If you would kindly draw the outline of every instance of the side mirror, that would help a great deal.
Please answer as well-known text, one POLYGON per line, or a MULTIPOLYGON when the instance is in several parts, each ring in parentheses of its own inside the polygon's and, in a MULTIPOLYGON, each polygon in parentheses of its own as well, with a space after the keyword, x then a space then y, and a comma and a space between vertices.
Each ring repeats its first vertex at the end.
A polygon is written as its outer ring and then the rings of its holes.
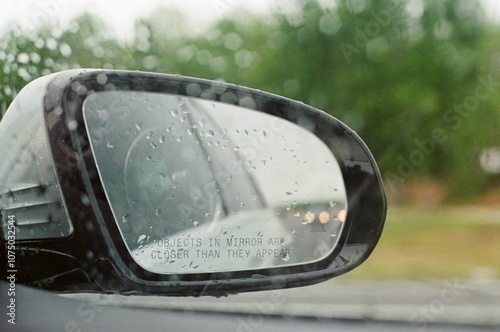
POLYGON ((274 95, 221 82, 169 75, 124 71, 74 70, 51 75, 32 82, 17 96, 0 124, 0 189, 2 280, 14 274, 18 282, 58 291, 95 291, 108 293, 186 295, 220 295, 237 292, 303 286, 323 281, 351 270, 367 259, 380 237, 386 213, 386 203, 381 178, 375 162, 366 146, 354 132, 332 116, 304 104, 274 95))

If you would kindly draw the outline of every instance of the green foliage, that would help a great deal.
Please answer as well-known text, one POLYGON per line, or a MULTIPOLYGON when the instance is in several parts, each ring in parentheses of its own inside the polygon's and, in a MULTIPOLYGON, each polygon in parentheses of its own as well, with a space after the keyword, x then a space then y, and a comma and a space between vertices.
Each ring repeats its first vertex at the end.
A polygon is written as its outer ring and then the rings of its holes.
POLYGON ((429 209, 401 207, 390 208, 384 228, 384 233, 370 259, 359 268, 352 272, 350 277, 368 279, 394 279, 425 280, 436 278, 470 278, 478 268, 489 267, 497 276, 500 272, 500 261, 498 260, 500 228, 491 221, 497 219, 498 215, 495 209, 482 209, 452 206, 435 209, 429 209))
POLYGON ((118 42, 101 21, 85 14, 63 30, 53 27, 43 27, 29 34, 14 29, 0 38, 0 68, 4 69, 0 84, 0 105, 2 113, 22 86, 36 77, 68 68, 89 67, 155 71, 222 80, 265 90, 303 101, 328 112, 357 131, 373 152, 386 179, 392 184, 403 183, 411 176, 424 175, 437 178, 446 183, 455 197, 474 196, 485 189, 490 178, 479 169, 478 157, 482 148, 497 145, 500 138, 496 124, 500 119, 500 83, 500 60, 492 64, 492 56, 500 52, 497 42, 500 30, 484 21, 478 1, 462 0, 423 1, 389 0, 357 1, 353 0, 338 0, 335 6, 326 7, 315 1, 297 0, 294 4, 299 10, 288 12, 276 12, 265 17, 254 16, 241 12, 233 12, 231 18, 223 18, 201 34, 189 34, 182 14, 161 8, 150 18, 137 21, 134 37, 128 42, 118 42))

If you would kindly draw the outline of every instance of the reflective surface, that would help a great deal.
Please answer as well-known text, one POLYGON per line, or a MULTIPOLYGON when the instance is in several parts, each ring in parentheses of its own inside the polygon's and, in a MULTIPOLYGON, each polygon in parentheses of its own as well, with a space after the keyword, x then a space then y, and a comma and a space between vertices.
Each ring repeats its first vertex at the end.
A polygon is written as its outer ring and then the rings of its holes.
POLYGON ((339 166, 334 156, 322 141, 306 130, 285 120, 238 106, 194 98, 157 93, 109 91, 93 94, 86 99, 83 110, 89 138, 100 176, 118 226, 130 252, 137 263, 150 271, 163 274, 236 271, 294 265, 320 260, 332 252, 339 238, 347 212, 345 188, 339 166))

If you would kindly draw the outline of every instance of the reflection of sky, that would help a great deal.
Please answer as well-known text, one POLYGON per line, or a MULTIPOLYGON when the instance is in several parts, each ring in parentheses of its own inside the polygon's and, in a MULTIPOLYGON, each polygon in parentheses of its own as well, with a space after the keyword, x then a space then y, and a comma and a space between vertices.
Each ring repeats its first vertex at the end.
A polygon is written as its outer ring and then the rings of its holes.
POLYGON ((296 201, 300 203, 319 201, 323 202, 333 200, 345 202, 345 191, 343 179, 338 163, 326 145, 310 132, 290 122, 258 112, 247 110, 239 110, 230 105, 219 104, 215 113, 210 105, 205 107, 209 114, 220 126, 224 130, 243 156, 251 162, 252 172, 262 190, 265 194, 267 202, 275 206, 296 201))
MULTIPOLYGON (((182 120, 177 109, 180 104, 179 96, 164 94, 134 93, 134 100, 132 104, 123 97, 115 96, 118 92, 98 93, 87 99, 85 105, 89 105, 95 100, 113 105, 112 95, 129 105, 148 103, 155 104, 147 118, 141 112, 141 130, 151 136, 158 135, 158 130, 174 126, 180 137, 164 152, 159 152, 161 148, 151 147, 147 139, 141 140, 135 139, 132 144, 125 139, 129 134, 127 127, 139 122, 131 117, 132 112, 124 119, 117 119, 116 128, 123 128, 126 134, 116 143, 115 132, 103 132, 104 137, 101 144, 94 142, 93 152, 99 151, 101 167, 101 171, 108 170, 111 183, 119 182, 122 177, 138 182, 134 175, 136 161, 128 164, 129 156, 147 155, 152 161, 167 155, 171 149, 182 149, 177 152, 198 148, 195 137, 201 141, 211 162, 179 159, 180 155, 174 160, 181 162, 175 169, 186 167, 194 172, 189 178, 194 181, 208 182, 213 177, 200 177, 209 174, 208 165, 217 165, 212 170, 221 182, 218 174, 223 170, 236 186, 250 186, 249 181, 238 181, 239 178, 247 179, 241 172, 240 163, 244 163, 264 197, 265 202, 273 207, 309 203, 323 203, 332 202, 345 204, 346 196, 343 178, 339 165, 329 148, 313 134, 301 127, 285 120, 259 112, 232 105, 205 100, 186 98, 187 102, 181 102, 186 111, 192 112, 190 124, 182 120), (118 155, 128 155, 123 167, 125 174, 119 175, 115 166, 104 165, 102 160, 108 160, 109 148, 122 152, 118 155), (133 173, 127 175, 129 168, 133 173), (237 153, 243 158, 238 160, 237 153), (155 126, 150 128, 152 121, 155 126)), ((154 172, 167 172, 156 163, 146 161, 140 169, 149 169, 140 182, 152 186, 151 179, 158 180, 154 172)), ((90 135, 95 130, 101 131, 100 126, 105 129, 109 126, 99 123, 99 112, 92 119, 98 122, 90 125, 90 135)), ((118 164, 122 163, 121 158, 115 157, 118 164)), ((159 173, 160 178, 165 179, 167 175, 163 176, 159 173)), ((118 201, 124 198, 119 196, 118 201)))
MULTIPOLYGON (((235 8, 258 13, 268 13, 270 7, 282 10, 292 8, 287 0, 276 0, 272 1, 264 0, 243 1, 239 0, 217 0, 213 1, 191 0, 154 0, 128 1, 125 6, 121 0, 91 0, 81 1, 59 0, 24 0, 22 1, 2 1, 0 5, 0 32, 4 29, 8 22, 13 20, 18 24, 25 27, 39 21, 42 17, 53 24, 54 19, 60 21, 65 25, 69 23, 74 16, 87 12, 100 16, 110 25, 120 38, 127 39, 131 36, 134 28, 134 21, 139 18, 150 16, 159 5, 178 8, 176 15, 185 15, 192 24, 193 31, 199 31, 204 24, 231 13, 235 8)), ((480 0, 485 8, 486 17, 496 22, 500 22, 500 0, 480 0)), ((319 2, 326 5, 335 1, 323 0, 319 2)))

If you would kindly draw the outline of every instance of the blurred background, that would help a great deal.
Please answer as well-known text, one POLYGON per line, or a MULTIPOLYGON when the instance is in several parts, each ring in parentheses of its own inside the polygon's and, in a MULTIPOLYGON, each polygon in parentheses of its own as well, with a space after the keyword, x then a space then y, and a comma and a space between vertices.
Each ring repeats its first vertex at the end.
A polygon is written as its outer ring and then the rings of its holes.
POLYGON ((152 71, 221 80, 283 95, 306 103, 325 111, 344 122, 360 135, 372 151, 383 175, 390 204, 386 227, 379 245, 366 264, 341 278, 423 280, 449 278, 483 281, 500 279, 500 10, 498 2, 473 0, 312 0, 244 2, 240 0, 196 1, 142 1, 128 5, 115 1, 90 1, 74 3, 64 0, 46 0, 0 5, 0 114, 4 114, 10 103, 23 86, 37 77, 69 68, 105 68, 152 71))

